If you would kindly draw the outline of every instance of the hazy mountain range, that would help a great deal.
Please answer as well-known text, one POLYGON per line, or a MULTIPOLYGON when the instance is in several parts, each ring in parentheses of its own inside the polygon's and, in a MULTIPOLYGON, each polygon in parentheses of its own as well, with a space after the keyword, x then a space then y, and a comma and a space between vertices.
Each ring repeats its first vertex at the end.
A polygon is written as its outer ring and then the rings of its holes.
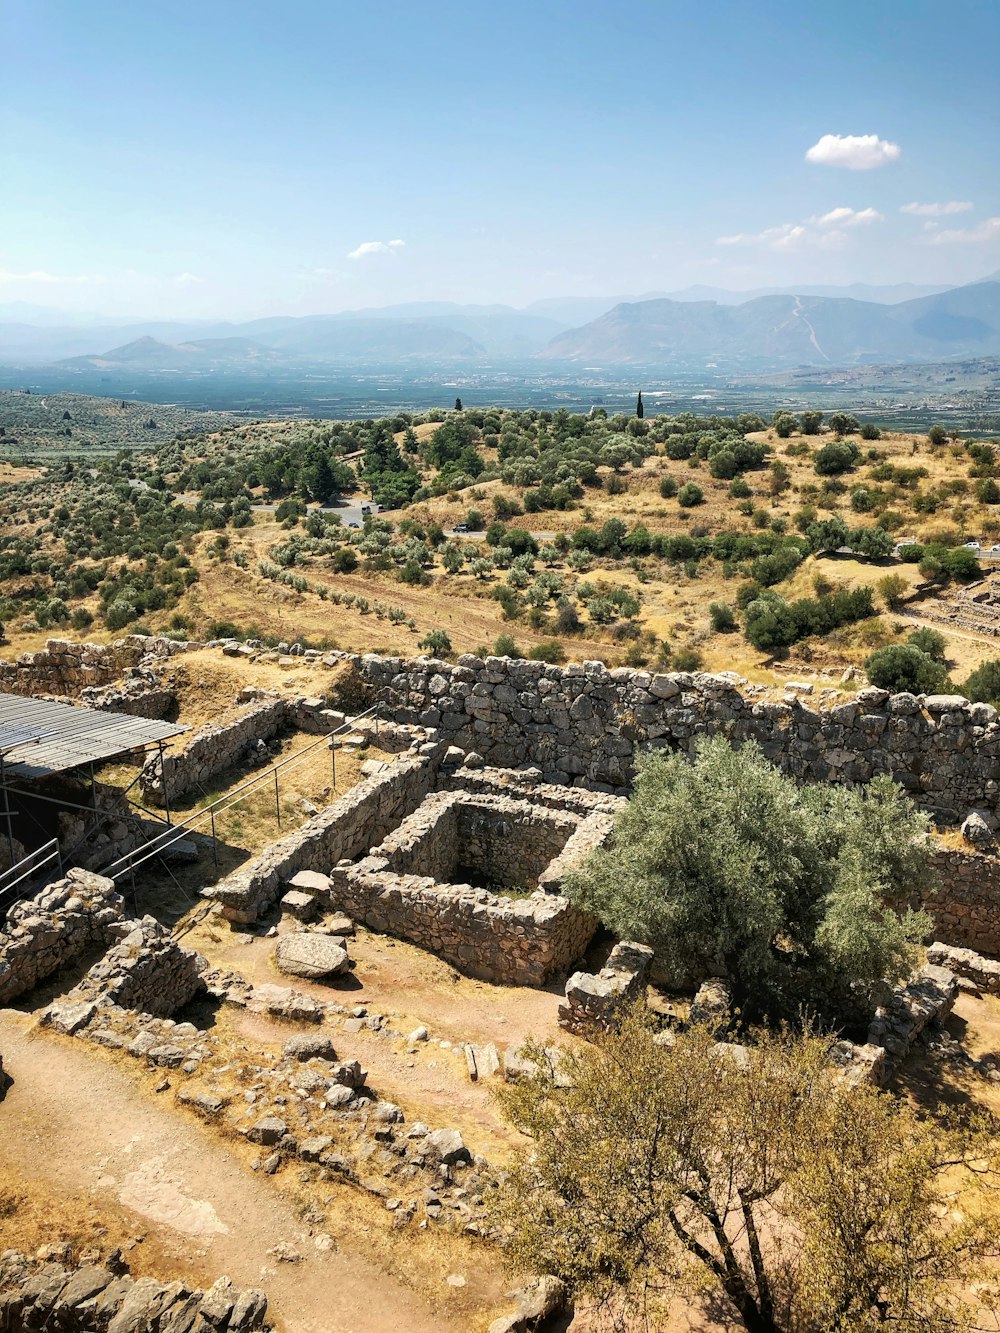
POLYGON ((149 321, 118 324, 83 315, 58 320, 59 312, 18 304, 0 307, 0 362, 10 366, 47 366, 86 377, 111 370, 179 374, 262 372, 314 367, 440 363, 487 364, 536 360, 602 367, 638 365, 662 369, 716 366, 726 369, 930 361, 1000 353, 1000 273, 960 288, 900 286, 805 287, 741 293, 701 286, 668 295, 649 293, 636 297, 546 299, 525 307, 416 303, 318 316, 282 316, 237 323, 201 321, 149 321))

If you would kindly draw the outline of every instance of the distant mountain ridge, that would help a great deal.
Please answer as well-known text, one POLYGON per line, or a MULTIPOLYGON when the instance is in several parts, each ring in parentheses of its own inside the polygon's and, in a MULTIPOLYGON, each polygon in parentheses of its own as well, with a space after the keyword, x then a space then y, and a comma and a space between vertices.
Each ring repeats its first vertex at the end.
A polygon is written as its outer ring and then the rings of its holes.
POLYGON ((987 281, 891 305, 840 298, 787 295, 762 296, 732 307, 711 301, 688 302, 660 299, 620 305, 582 327, 557 335, 540 354, 541 359, 603 366, 630 364, 651 366, 786 367, 811 364, 850 365, 880 362, 903 362, 988 355, 1000 352, 1000 281, 987 281))
POLYGON ((672 294, 648 293, 638 298, 552 298, 525 307, 422 302, 320 315, 271 317, 237 323, 222 321, 159 321, 125 324, 51 323, 54 312, 14 303, 21 320, 0 323, 0 362, 9 366, 55 366, 84 375, 112 368, 168 372, 220 370, 235 374, 301 368, 442 362, 462 364, 526 363, 533 359, 603 365, 642 364, 657 367, 785 368, 800 364, 857 364, 980 356, 1000 352, 1000 315, 997 307, 998 273, 978 283, 951 289, 902 285, 879 287, 768 289, 746 294, 703 286, 672 294), (40 323, 23 319, 36 308, 40 323))

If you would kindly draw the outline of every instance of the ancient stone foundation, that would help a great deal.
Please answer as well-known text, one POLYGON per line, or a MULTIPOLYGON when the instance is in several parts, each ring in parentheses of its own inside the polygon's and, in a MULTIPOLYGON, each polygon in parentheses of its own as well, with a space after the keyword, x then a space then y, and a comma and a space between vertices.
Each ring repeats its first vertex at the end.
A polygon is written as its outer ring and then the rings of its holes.
POLYGON ((124 913, 124 904, 112 881, 83 870, 73 869, 62 879, 46 887, 35 896, 18 903, 9 910, 0 938, 0 1004, 9 1004, 60 969, 83 955, 92 947, 109 944, 124 913))
POLYGON ((204 895, 222 903, 225 917, 235 923, 251 923, 277 901, 288 881, 300 870, 326 871, 339 860, 354 858, 385 836, 419 803, 432 787, 444 746, 424 746, 426 753, 403 756, 391 763, 384 771, 360 783, 339 800, 306 822, 299 830, 274 844, 216 885, 206 890, 204 895))
POLYGON ((937 882, 923 898, 922 905, 932 917, 935 935, 949 944, 989 954, 1000 954, 1000 860, 995 856, 940 847, 934 854, 932 863, 937 882))
POLYGON ((720 734, 736 745, 754 739, 769 759, 800 780, 860 784, 880 773, 890 774, 920 805, 944 822, 959 823, 972 808, 998 809, 1000 730, 995 709, 954 696, 913 696, 869 688, 831 709, 813 709, 801 700, 778 702, 750 698, 726 675, 651 672, 624 668, 609 671, 600 661, 560 667, 531 661, 463 656, 455 663, 424 659, 342 655, 353 671, 343 687, 361 702, 383 701, 396 720, 436 728, 443 739, 499 767, 538 766, 546 781, 596 784, 615 791, 628 791, 640 750, 662 748, 690 751, 699 735, 720 734))
POLYGON ((196 1289, 181 1281, 163 1282, 148 1277, 133 1279, 117 1251, 104 1260, 76 1266, 64 1249, 59 1261, 33 1259, 13 1249, 0 1253, 0 1332, 15 1333, 28 1329, 67 1333, 139 1333, 139 1329, 164 1333, 269 1333, 270 1325, 266 1323, 267 1299, 262 1291, 236 1289, 227 1277, 220 1277, 207 1291, 196 1289))
POLYGON ((559 1007, 559 1025, 580 1036, 592 1036, 598 1032, 614 1030, 623 1013, 644 994, 653 958, 653 949, 631 942, 620 942, 613 947, 604 968, 597 974, 578 972, 569 977, 565 990, 565 1003, 559 1007))

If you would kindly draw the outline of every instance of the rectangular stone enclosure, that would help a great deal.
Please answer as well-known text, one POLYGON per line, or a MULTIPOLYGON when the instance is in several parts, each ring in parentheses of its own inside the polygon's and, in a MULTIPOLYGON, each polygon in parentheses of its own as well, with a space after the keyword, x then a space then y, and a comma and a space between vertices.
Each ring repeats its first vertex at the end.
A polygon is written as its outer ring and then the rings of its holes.
POLYGON ((428 877, 441 884, 466 884, 498 895, 520 896, 537 890, 549 865, 558 858, 581 821, 579 815, 545 809, 523 800, 458 792, 442 792, 429 796, 372 855, 385 855, 388 869, 396 873, 428 877))

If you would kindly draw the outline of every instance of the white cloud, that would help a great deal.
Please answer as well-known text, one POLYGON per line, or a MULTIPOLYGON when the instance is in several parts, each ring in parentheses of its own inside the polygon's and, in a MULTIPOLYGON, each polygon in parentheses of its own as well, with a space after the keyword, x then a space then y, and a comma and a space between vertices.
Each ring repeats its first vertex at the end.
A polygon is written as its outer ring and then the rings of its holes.
POLYGON ((181 286, 187 286, 200 284, 204 281, 201 277, 193 273, 186 271, 176 275, 173 279, 174 283, 181 286))
POLYGON ((856 210, 842 205, 813 220, 821 226, 851 226, 866 225, 876 222, 884 221, 884 215, 870 207, 860 210, 856 210))
POLYGON ((347 259, 358 260, 370 255, 393 253, 404 246, 405 242, 399 238, 387 241, 366 241, 347 254, 347 259))
POLYGON ((875 135, 838 135, 828 134, 823 136, 806 152, 805 159, 810 163, 853 170, 870 170, 898 160, 902 151, 898 144, 882 139, 875 135))
POLYGON ((718 237, 716 244, 724 246, 757 245, 778 251, 786 251, 809 248, 828 250, 841 249, 850 242, 845 228, 866 225, 884 220, 883 215, 873 208, 857 210, 845 206, 832 209, 827 213, 799 223, 787 223, 765 229, 756 233, 741 233, 718 237))
POLYGON ((940 217, 956 215, 970 211, 974 206, 972 202, 964 201, 950 201, 946 202, 935 202, 922 204, 917 202, 902 205, 900 211, 905 214, 927 217, 940 217))
POLYGON ((937 230, 927 238, 929 244, 975 244, 993 241, 1000 241, 1000 215, 985 219, 969 228, 937 230))

